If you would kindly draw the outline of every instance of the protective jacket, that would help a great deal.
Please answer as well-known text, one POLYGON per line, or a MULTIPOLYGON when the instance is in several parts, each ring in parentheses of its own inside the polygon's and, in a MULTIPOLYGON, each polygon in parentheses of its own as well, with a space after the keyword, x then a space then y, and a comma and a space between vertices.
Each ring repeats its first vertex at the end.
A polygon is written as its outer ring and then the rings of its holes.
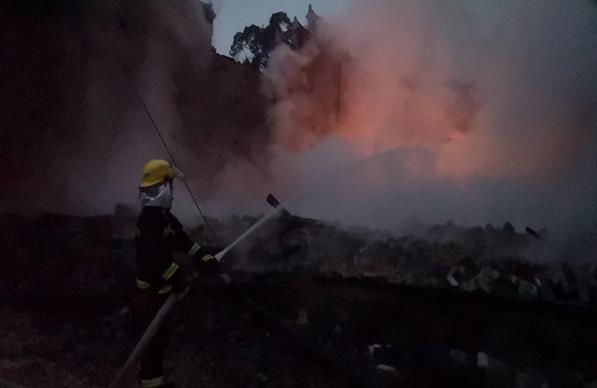
POLYGON ((163 295, 168 294, 173 291, 178 293, 184 292, 187 287, 183 272, 179 270, 179 266, 174 260, 174 252, 180 252, 185 253, 194 259, 199 258, 201 264, 205 265, 207 261, 215 261, 212 256, 207 255, 201 247, 190 239, 183 229, 181 224, 175 216, 170 213, 168 209, 156 207, 143 207, 142 214, 138 217, 136 239, 136 258, 138 271, 137 280, 137 288, 154 292, 163 295))

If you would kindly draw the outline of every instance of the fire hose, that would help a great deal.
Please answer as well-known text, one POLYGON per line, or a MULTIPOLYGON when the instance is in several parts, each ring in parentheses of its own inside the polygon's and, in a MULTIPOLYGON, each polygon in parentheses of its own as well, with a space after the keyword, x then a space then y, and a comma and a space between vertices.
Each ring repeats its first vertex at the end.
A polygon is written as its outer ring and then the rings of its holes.
POLYGON ((148 345, 158 331, 161 325, 176 303, 179 298, 173 293, 164 303, 154 318, 133 350, 122 368, 118 372, 116 376, 107 388, 114 388, 120 386, 124 378, 148 345))
POLYGON ((219 261, 232 249, 241 241, 245 239, 249 235, 261 226, 267 221, 284 208, 280 207, 276 207, 271 211, 263 216, 254 224, 235 240, 229 245, 224 249, 215 255, 215 258, 219 261))

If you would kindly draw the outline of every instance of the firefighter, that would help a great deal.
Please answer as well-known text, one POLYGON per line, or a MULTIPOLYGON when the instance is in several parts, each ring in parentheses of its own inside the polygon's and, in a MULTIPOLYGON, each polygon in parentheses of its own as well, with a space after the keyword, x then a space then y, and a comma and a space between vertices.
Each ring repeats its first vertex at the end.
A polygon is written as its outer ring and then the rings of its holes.
MULTIPOLYGON (((206 252, 210 249, 201 246, 190 239, 183 229, 181 224, 170 211, 173 199, 173 184, 175 178, 183 178, 182 173, 164 160, 151 160, 144 165, 139 191, 139 198, 143 209, 137 221, 136 239, 137 289, 135 297, 135 312, 137 324, 144 329, 148 326, 163 303, 171 293, 175 293, 181 298, 190 290, 183 272, 174 260, 174 252, 184 252, 199 265, 201 273, 212 273, 217 271, 218 261, 211 255, 206 252)), ((147 348, 141 359, 141 366, 139 374, 140 387, 174 387, 165 377, 162 363, 168 340, 168 322, 165 322, 147 348)))

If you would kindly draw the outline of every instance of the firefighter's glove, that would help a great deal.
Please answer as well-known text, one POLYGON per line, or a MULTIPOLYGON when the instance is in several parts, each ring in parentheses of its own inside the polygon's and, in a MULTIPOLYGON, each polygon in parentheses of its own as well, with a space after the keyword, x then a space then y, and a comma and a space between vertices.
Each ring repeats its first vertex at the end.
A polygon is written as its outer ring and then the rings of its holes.
POLYGON ((207 275, 211 275, 217 273, 219 270, 219 265, 218 261, 213 255, 209 254, 207 254, 202 257, 199 261, 199 268, 202 274, 207 275))

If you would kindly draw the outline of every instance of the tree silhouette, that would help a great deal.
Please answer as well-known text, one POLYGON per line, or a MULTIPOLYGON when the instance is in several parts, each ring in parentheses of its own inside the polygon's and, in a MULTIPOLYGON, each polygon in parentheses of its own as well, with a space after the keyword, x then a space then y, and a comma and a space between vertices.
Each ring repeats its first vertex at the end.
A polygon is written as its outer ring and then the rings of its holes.
POLYGON ((268 26, 264 28, 254 25, 245 27, 243 31, 239 32, 234 35, 233 43, 230 49, 230 55, 237 60, 256 67, 262 69, 267 65, 270 55, 277 43, 277 36, 287 29, 290 24, 290 20, 285 12, 278 12, 271 15, 268 26))

